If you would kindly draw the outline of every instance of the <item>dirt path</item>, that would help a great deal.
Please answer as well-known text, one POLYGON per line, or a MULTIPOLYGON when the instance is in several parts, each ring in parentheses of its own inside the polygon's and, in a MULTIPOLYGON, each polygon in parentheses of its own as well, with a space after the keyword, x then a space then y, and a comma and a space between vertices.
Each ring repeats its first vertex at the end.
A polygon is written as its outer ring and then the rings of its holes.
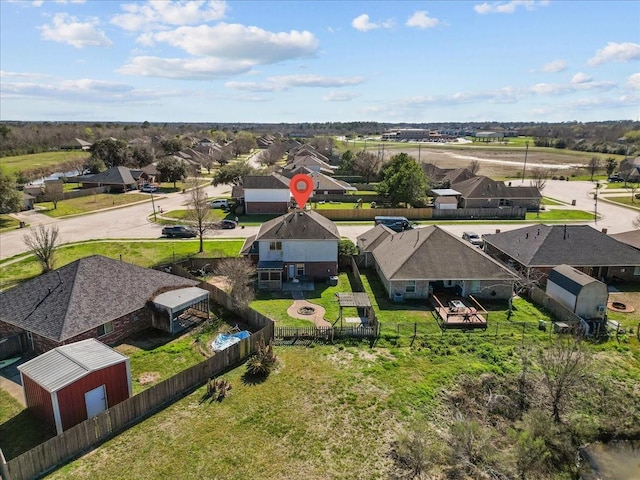
POLYGON ((295 300, 292 305, 288 308, 287 313, 290 317, 300 319, 312 321, 317 327, 330 327, 331 323, 325 320, 324 317, 326 310, 322 307, 316 304, 311 303, 305 300, 295 300), (312 308, 316 311, 311 315, 307 315, 299 313, 299 310, 305 307, 312 308))

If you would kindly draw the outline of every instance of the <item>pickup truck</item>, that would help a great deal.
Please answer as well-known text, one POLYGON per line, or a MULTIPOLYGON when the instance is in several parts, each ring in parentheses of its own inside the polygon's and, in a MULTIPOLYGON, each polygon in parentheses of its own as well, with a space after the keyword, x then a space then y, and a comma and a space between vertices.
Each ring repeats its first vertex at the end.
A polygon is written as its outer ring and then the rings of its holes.
POLYGON ((170 238, 174 237, 183 238, 189 238, 198 236, 196 230, 191 227, 187 226, 178 225, 176 226, 167 226, 162 229, 162 235, 170 238))

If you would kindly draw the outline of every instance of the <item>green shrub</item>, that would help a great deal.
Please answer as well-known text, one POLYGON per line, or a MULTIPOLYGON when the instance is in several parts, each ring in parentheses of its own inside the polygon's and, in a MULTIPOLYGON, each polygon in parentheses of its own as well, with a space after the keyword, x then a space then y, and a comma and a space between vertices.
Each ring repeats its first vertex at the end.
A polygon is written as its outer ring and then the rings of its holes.
POLYGON ((271 340, 268 345, 265 345, 264 338, 261 336, 256 353, 247 360, 247 374, 256 377, 265 377, 269 375, 277 363, 277 358, 273 351, 273 344, 271 340))

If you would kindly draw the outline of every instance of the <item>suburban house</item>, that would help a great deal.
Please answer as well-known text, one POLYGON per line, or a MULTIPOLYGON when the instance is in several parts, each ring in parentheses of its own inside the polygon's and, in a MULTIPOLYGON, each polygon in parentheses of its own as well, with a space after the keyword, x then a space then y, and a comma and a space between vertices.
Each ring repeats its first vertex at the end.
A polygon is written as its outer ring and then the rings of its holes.
POLYGON ((316 281, 327 281, 338 273, 338 245, 340 238, 336 225, 330 220, 314 211, 296 210, 262 224, 257 235, 247 238, 241 252, 257 262, 258 288, 277 290, 282 288, 283 282, 316 281))
POLYGON ((516 275, 496 261, 477 248, 437 226, 430 226, 391 234, 381 229, 376 232, 378 226, 358 237, 357 242, 361 255, 370 254, 379 277, 390 299, 399 296, 406 299, 428 298, 431 293, 444 290, 463 296, 472 295, 477 298, 506 299, 512 295, 516 275))
POLYGON ((528 278, 537 276, 546 277, 552 268, 564 264, 574 267, 590 276, 607 282, 640 280, 640 251, 617 240, 587 225, 544 225, 540 224, 495 234, 483 235, 484 248, 487 253, 501 262, 507 263, 515 268, 528 278))
POLYGON ((374 265, 374 262, 372 252, 381 242, 389 236, 395 233, 393 230, 381 223, 356 238, 356 246, 358 250, 358 263, 363 265, 365 267, 370 267, 374 265))
POLYGON ((288 157, 290 161, 295 158, 309 155, 313 156, 328 164, 330 160, 324 155, 315 149, 312 145, 306 144, 300 144, 291 149, 288 157))
POLYGON ((291 193, 289 189, 289 183, 290 179, 278 173, 272 173, 271 175, 261 176, 246 176, 242 178, 242 188, 234 188, 233 193, 234 198, 238 199, 240 203, 244 203, 245 214, 281 214, 287 212, 291 204, 291 193))
POLYGON ((125 191, 135 189, 138 187, 136 180, 133 177, 129 168, 122 166, 116 166, 98 174, 82 175, 69 178, 69 181, 74 182, 81 183, 83 188, 89 188, 106 186, 110 187, 110 191, 125 191))
POLYGON ((501 182, 489 178, 484 176, 477 176, 458 182, 452 184, 450 188, 460 192, 459 203, 459 208, 487 208, 510 207, 522 207, 528 210, 538 211, 542 197, 537 187, 531 186, 508 186, 501 182))
POLYGON ((94 255, 77 260, 56 270, 39 276, 0 293, 0 338, 17 334, 25 335, 28 348, 40 353, 65 344, 89 338, 98 338, 101 342, 112 345, 141 330, 153 327, 174 333, 188 326, 202 315, 208 315, 208 296, 205 289, 192 290, 199 282, 156 270, 144 268, 98 255, 94 255), (163 302, 162 294, 175 291, 184 291, 180 302, 171 298, 163 302), (166 308, 157 308, 159 303, 166 308), (168 317, 168 308, 173 316, 168 317), (177 306, 181 308, 181 313, 176 310, 177 306))
POLYGON ((468 168, 444 169, 430 163, 422 163, 421 166, 423 171, 432 184, 442 184, 443 186, 447 186, 475 177, 475 176, 468 168))
POLYGON ((35 416, 56 430, 60 434, 87 419, 95 416, 132 396, 131 370, 128 357, 93 339, 87 339, 57 347, 19 366, 20 375, 27 407, 35 416))
POLYGON ((618 241, 630 246, 640 251, 640 230, 631 230, 633 231, 623 232, 619 233, 610 235, 610 236, 618 241))
POLYGON ((305 174, 312 178, 314 189, 314 196, 331 195, 345 195, 352 191, 357 191, 357 189, 346 182, 329 176, 317 171, 312 170, 307 167, 300 167, 300 168, 290 171, 283 172, 286 177, 291 178, 297 174, 305 174))
POLYGON ((335 168, 326 162, 314 155, 304 155, 302 156, 296 156, 285 165, 282 170, 286 172, 296 170, 302 167, 306 167, 310 170, 322 173, 328 175, 333 175, 335 168))
POLYGON ((583 319, 595 319, 602 320, 606 317, 608 294, 607 285, 580 271, 568 265, 560 265, 550 270, 545 293, 583 319))

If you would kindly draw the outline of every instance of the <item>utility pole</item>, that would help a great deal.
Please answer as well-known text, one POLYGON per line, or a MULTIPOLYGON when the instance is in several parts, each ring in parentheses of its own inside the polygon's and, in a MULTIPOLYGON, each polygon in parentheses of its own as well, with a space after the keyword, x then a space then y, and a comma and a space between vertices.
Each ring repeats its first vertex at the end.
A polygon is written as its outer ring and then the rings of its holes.
POLYGON ((598 190, 596 186, 596 190, 594 194, 595 207, 594 210, 594 221, 597 226, 597 215, 598 197, 598 190))
POLYGON ((525 174, 527 159, 528 153, 528 149, 529 143, 527 140, 525 144, 526 145, 524 162, 523 166, 522 177, 522 182, 520 183, 524 183, 525 174))

